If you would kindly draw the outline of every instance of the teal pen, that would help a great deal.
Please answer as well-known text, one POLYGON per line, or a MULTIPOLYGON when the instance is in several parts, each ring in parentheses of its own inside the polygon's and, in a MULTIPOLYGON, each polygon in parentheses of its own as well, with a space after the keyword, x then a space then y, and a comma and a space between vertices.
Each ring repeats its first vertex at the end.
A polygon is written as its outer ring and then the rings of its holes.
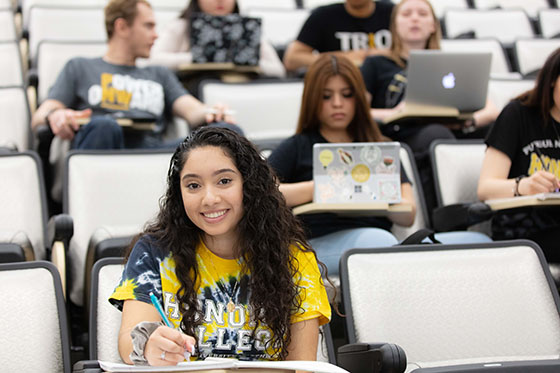
POLYGON ((163 321, 166 325, 167 326, 171 328, 175 328, 174 327, 170 322, 166 316, 162 307, 155 295, 151 292, 149 294, 152 303, 160 315, 163 321))
MULTIPOLYGON (((151 292, 149 294, 152 303, 160 315, 163 321, 166 325, 167 326, 174 329, 174 327, 170 322, 165 314, 165 313, 161 305, 155 295, 151 292)), ((194 346, 192 346, 191 349, 190 353, 186 351, 184 356, 187 361, 190 359, 191 354, 194 354, 194 346)))

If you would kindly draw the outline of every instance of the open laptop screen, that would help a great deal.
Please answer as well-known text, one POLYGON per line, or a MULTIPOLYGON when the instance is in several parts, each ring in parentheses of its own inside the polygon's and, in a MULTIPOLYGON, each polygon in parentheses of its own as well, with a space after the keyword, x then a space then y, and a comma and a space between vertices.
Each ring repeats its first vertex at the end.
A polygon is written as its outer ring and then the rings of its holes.
POLYGON ((190 34, 191 51, 193 59, 193 63, 225 63, 229 62, 239 65, 255 66, 259 64, 260 53, 261 31, 261 19, 242 16, 238 14, 232 14, 224 16, 213 16, 202 13, 196 13, 191 17, 190 34))

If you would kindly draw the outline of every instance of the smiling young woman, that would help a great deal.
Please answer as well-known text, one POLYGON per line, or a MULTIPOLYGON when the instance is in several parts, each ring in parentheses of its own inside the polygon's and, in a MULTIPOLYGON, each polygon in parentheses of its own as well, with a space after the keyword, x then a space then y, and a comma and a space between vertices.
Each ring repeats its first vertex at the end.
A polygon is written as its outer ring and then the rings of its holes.
POLYGON ((228 357, 253 360, 272 359, 315 360, 319 327, 329 321, 331 312, 315 254, 306 242, 303 232, 278 189, 273 171, 248 140, 227 129, 205 127, 195 132, 180 145, 173 156, 168 174, 168 187, 156 220, 147 227, 130 249, 121 281, 109 300, 123 311, 118 347, 122 358, 127 363, 158 365, 173 365, 185 359, 184 354, 196 345, 195 360, 210 357, 228 357), (150 292, 157 296, 174 328, 160 325, 161 319, 149 297, 150 292))

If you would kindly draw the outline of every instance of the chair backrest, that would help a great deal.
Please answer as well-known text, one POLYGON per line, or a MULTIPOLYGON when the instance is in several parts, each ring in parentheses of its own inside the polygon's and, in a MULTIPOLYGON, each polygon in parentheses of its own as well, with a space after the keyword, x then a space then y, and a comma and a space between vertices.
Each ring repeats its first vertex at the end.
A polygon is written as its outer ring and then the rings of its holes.
POLYGON ((560 36, 560 9, 541 9, 538 14, 538 22, 542 35, 547 38, 556 37, 560 36))
POLYGON ((423 191, 417 168, 412 151, 406 144, 401 143, 400 156, 400 160, 403 167, 406 172, 409 179, 412 184, 413 191, 416 204, 416 214, 414 222, 411 227, 406 227, 394 224, 391 230, 394 236, 400 241, 419 229, 427 227, 429 221, 426 208, 423 191))
POLYGON ((64 8, 89 7, 104 7, 109 0, 82 0, 78 1, 72 0, 19 0, 21 7, 23 22, 23 26, 24 30, 28 30, 31 7, 35 7, 52 6, 64 8))
POLYGON ((307 9, 313 9, 317 7, 322 6, 329 5, 333 3, 340 3, 344 1, 342 0, 303 0, 303 7, 307 9))
POLYGON ((529 0, 531 1, 523 0, 472 0, 475 8, 480 9, 501 8, 505 9, 518 8, 523 9, 531 17, 536 18, 539 10, 550 7, 548 0, 529 0))
POLYGON ((257 8, 250 8, 245 12, 252 17, 258 17, 262 19, 262 29, 263 35, 275 48, 280 49, 285 47, 291 42, 296 39, 303 24, 310 14, 310 10, 306 9, 277 9, 273 10, 268 8, 261 7, 257 8))
POLYGON ((14 41, 9 41, 5 42, 0 42, 0 86, 21 86, 24 84, 22 63, 18 43, 14 41))
POLYGON ((488 99, 494 103, 500 111, 507 103, 518 95, 528 90, 533 88, 535 83, 534 80, 530 80, 526 79, 522 80, 496 79, 490 79, 488 87, 488 99))
POLYGON ((558 293, 541 250, 534 242, 523 240, 481 244, 396 246, 383 249, 353 249, 345 253, 341 260, 341 281, 344 306, 350 342, 385 342, 396 343, 404 349, 411 367, 428 367, 499 361, 558 358, 560 349, 560 322, 558 293))
POLYGON ((13 5, 14 5, 11 0, 0 0, 0 9, 8 9, 12 11, 13 13, 13 5))
POLYGON ((100 360, 114 362, 122 362, 118 350, 118 337, 121 321, 121 313, 117 308, 110 304, 108 300, 121 278, 122 272, 124 267, 123 262, 123 258, 105 258, 96 262, 92 270, 92 278, 90 295, 89 326, 89 360, 100 360))
POLYGON ((154 218, 158 210, 159 199, 165 192, 167 171, 172 153, 168 151, 130 151, 117 152, 97 151, 72 151, 67 155, 66 171, 63 194, 63 210, 72 217, 74 224, 74 234, 70 242, 68 257, 72 275, 70 296, 74 303, 80 305, 84 303, 83 295, 85 276, 85 263, 89 242, 94 232, 101 227, 136 227, 138 233, 148 221, 154 218))
POLYGON ((0 240, 4 242, 20 243, 28 241, 31 245, 31 250, 25 254, 28 260, 40 260, 46 258, 45 241, 45 230, 47 219, 47 212, 45 188, 38 156, 33 152, 28 151, 17 153, 0 153, 0 201, 2 208, 0 212, 0 240))
POLYGON ((512 43, 515 39, 524 37, 531 38, 534 34, 529 18, 523 10, 519 9, 512 9, 502 10, 496 9, 490 10, 462 9, 450 9, 445 12, 444 18, 446 30, 446 34, 448 38, 454 38, 464 33, 474 31, 476 38, 489 38, 494 37, 503 43, 512 43))
POLYGON ((237 0, 241 13, 247 13, 248 10, 252 8, 259 8, 263 9, 265 8, 273 10, 293 10, 297 8, 297 4, 296 0, 282 0, 268 1, 270 2, 259 0, 237 0))
POLYGON ((463 52, 467 51, 476 52, 488 52, 492 53, 491 66, 490 70, 491 76, 497 75, 501 76, 508 76, 512 70, 506 55, 506 53, 500 42, 494 38, 490 38, 486 39, 445 39, 441 41, 441 48, 443 51, 456 52, 463 52))
POLYGON ((43 40, 38 44, 37 63, 37 72, 39 80, 38 85, 38 102, 41 102, 47 98, 48 91, 54 83, 65 64, 71 59, 75 57, 101 57, 104 53, 106 49, 106 44, 103 40, 95 41, 57 41, 43 40))
POLYGON ((486 149, 486 146, 482 140, 457 140, 453 141, 437 140, 430 145, 430 152, 437 200, 439 206, 443 206, 458 203, 478 202, 477 191, 478 181, 486 149))
MULTIPOLYGON (((441 19, 445 13, 449 9, 465 9, 469 8, 467 0, 432 0, 430 2, 432 6, 437 17, 441 19)), ((392 0, 396 3, 400 1, 392 0)))
POLYGON ((8 8, 4 8, 0 6, 0 41, 15 41, 17 37, 15 24, 14 19, 14 14, 12 10, 8 8))
POLYGON ((31 62, 35 65, 39 43, 43 40, 57 41, 66 40, 101 41, 106 40, 106 33, 104 23, 104 15, 102 7, 59 7, 33 6, 30 10, 29 27, 29 54, 31 62))
POLYGON ((0 332, 2 336, 0 344, 0 359, 2 359, 2 371, 9 372, 71 372, 69 331, 67 325, 67 319, 60 278, 56 269, 50 262, 40 261, 19 263, 0 264, 0 293, 2 297, 0 304, 0 332))
POLYGON ((228 107, 235 111, 234 117, 244 131, 247 138, 252 139, 283 138, 288 137, 295 133, 299 114, 303 89, 303 80, 258 80, 246 83, 227 83, 212 81, 202 81, 200 90, 201 100, 210 106, 219 103, 227 103, 228 107))
POLYGON ((160 4, 159 0, 157 1, 152 1, 153 6, 153 10, 156 23, 156 31, 159 35, 166 27, 166 26, 179 17, 181 12, 185 6, 183 0, 183 4, 178 6, 170 3, 165 5, 165 2, 172 2, 174 1, 166 0, 160 4))
POLYGON ((560 47, 560 39, 517 39, 514 44, 514 53, 520 73, 524 75, 535 74, 543 66, 545 61, 551 53, 560 47))
POLYGON ((4 146, 21 151, 30 150, 31 139, 30 118, 29 107, 26 92, 23 86, 15 86, 13 87, 0 87, 0 147, 4 146))

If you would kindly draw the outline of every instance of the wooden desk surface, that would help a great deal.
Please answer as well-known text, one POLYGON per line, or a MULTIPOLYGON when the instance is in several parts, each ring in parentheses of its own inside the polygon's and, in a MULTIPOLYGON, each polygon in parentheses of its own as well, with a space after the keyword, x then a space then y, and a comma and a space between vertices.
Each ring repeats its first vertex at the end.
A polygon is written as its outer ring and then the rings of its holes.
POLYGON ((412 211, 412 206, 408 204, 396 204, 390 205, 385 202, 355 203, 316 203, 312 202, 292 208, 294 215, 324 213, 333 213, 345 216, 386 216, 390 214, 401 213, 407 213, 412 211))
POLYGON ((451 107, 439 106, 423 105, 407 103, 404 108, 404 109, 389 117, 384 120, 384 123, 396 123, 404 121, 409 121, 413 119, 424 119, 437 120, 445 122, 461 122, 472 118, 472 113, 460 113, 457 108, 451 107))
MULTIPOLYGON (((129 118, 115 118, 116 121, 120 126, 137 130, 150 131, 154 130, 156 127, 156 122, 135 122, 129 118)), ((92 118, 80 118, 76 120, 80 126, 84 125, 90 122, 92 118)))
POLYGON ((522 196, 509 198, 505 198, 486 200, 485 203, 489 205, 491 209, 497 211, 507 209, 535 206, 553 206, 560 205, 560 193, 543 193, 530 196, 522 196))
POLYGON ((178 74, 185 73, 189 73, 199 71, 227 71, 243 73, 260 73, 260 69, 259 66, 254 66, 236 65, 230 62, 228 63, 191 63, 180 65, 177 71, 178 74))

